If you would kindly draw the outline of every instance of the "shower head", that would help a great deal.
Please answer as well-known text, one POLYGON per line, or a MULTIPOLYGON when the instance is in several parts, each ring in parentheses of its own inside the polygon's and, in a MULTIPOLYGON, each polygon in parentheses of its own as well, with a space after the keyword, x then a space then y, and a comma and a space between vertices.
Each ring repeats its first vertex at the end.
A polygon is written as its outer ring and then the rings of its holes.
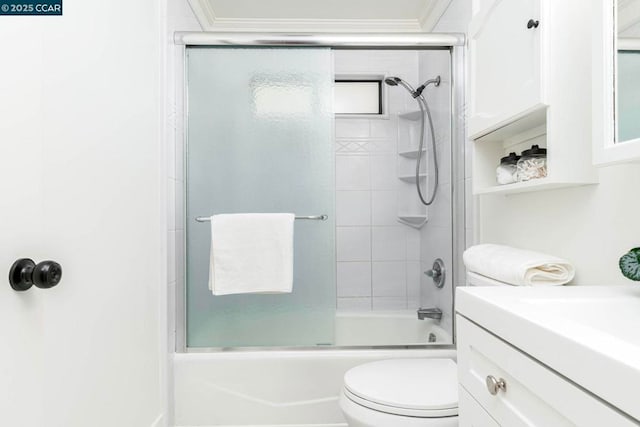
POLYGON ((390 86, 397 86, 400 79, 397 77, 389 77, 384 79, 385 83, 390 86))
POLYGON ((400 78, 395 76, 391 76, 384 79, 386 84, 392 86, 396 86, 400 85, 410 92, 413 98, 417 98, 420 97, 423 91, 428 85, 433 84, 437 87, 440 85, 441 80, 440 76, 426 81, 420 86, 416 89, 400 78))
POLYGON ((409 91, 413 98, 416 98, 421 95, 410 85, 399 77, 391 76, 392 77, 388 77, 384 80, 387 85, 393 86, 397 86, 399 85, 403 87, 408 91, 409 91))

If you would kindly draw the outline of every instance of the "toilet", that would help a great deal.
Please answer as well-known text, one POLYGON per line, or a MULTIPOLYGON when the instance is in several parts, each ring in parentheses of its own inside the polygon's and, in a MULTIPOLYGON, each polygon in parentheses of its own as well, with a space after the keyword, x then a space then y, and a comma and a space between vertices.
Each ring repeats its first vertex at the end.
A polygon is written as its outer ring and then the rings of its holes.
MULTIPOLYGON (((345 374, 343 387, 339 403, 349 427, 456 427, 458 423, 458 387, 456 363, 450 359, 411 359, 407 358, 376 361, 354 367, 345 374)), ((493 286, 504 284, 469 272, 467 276, 469 286, 493 286)))
POLYGON ((340 405, 349 427, 454 427, 458 425, 458 402, 456 364, 452 359, 422 359, 395 359, 370 362, 351 369, 345 374, 343 391, 340 397, 340 405))

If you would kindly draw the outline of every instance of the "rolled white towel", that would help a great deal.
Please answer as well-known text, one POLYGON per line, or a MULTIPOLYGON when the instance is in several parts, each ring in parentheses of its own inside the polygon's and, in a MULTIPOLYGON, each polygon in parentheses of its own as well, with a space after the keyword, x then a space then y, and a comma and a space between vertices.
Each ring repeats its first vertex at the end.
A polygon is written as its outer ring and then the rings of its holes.
POLYGON ((532 251, 519 249, 507 246, 492 244, 480 244, 468 248, 463 255, 464 264, 469 271, 494 279, 511 284, 524 286, 541 285, 563 285, 571 281, 575 275, 575 269, 569 261, 553 256, 532 251))

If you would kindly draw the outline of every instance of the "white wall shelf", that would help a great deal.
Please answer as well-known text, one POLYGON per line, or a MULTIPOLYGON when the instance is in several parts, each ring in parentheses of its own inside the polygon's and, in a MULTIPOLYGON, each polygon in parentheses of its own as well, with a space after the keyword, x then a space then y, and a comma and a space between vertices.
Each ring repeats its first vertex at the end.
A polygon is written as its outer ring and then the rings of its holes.
POLYGON ((406 225, 410 226, 414 228, 421 228, 427 221, 427 215, 420 215, 404 214, 400 213, 398 216, 398 221, 406 225))
POLYGON ((560 182, 554 181, 548 178, 543 178, 539 179, 535 179, 527 181, 503 185, 497 185, 489 187, 485 187, 474 191, 474 194, 480 195, 485 194, 502 194, 504 195, 522 193, 536 191, 557 189, 561 188, 574 187, 580 185, 586 185, 570 182, 560 182))
POLYGON ((426 162, 426 149, 419 150, 420 130, 422 113, 419 109, 398 114, 398 147, 397 170, 399 182, 399 189, 397 221, 412 228, 420 229, 428 221, 427 207, 420 202, 415 187, 416 180, 415 171, 417 158, 422 158, 421 172, 419 178, 423 186, 427 185, 426 162))
POLYGON ((419 121, 421 117, 422 113, 420 110, 414 110, 416 111, 411 111, 403 113, 398 114, 398 117, 402 119, 413 121, 419 121))
POLYGON ((411 159, 417 159, 419 154, 422 155, 427 151, 423 149, 421 152, 417 150, 412 150, 402 151, 398 153, 399 155, 400 156, 411 159))
MULTIPOLYGON (((401 180, 405 182, 411 183, 415 183, 416 182, 416 178, 415 174, 410 174, 412 175, 404 175, 397 177, 401 180)), ((424 173, 419 174, 419 179, 426 178, 426 174, 424 173)))

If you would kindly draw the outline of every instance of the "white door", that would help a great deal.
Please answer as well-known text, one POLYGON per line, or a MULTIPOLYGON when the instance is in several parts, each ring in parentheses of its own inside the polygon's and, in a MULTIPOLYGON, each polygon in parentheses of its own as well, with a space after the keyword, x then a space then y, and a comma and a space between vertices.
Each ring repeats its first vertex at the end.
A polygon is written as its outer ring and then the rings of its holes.
POLYGON ((469 27, 469 43, 470 61, 469 65, 470 93, 470 115, 469 128, 471 137, 478 136, 508 120, 542 103, 542 83, 541 42, 545 23, 541 16, 541 0, 485 0, 480 9, 474 16, 469 27))
POLYGON ((156 1, 66 2, 63 17, 2 17, 0 28, 0 340, 0 425, 15 427, 154 427, 164 424, 163 341, 161 297, 166 279, 163 246, 162 207, 164 182, 161 177, 159 53, 160 27, 156 1), (59 262, 63 270, 61 284, 51 289, 11 290, 7 279, 10 267, 16 259, 27 257, 37 262, 49 259, 59 262))
POLYGON ((40 170, 42 165, 40 129, 33 125, 33 112, 17 108, 11 100, 21 99, 34 109, 40 109, 41 86, 37 84, 15 84, 19 82, 39 81, 39 58, 23 54, 39 40, 35 38, 22 44, 2 44, 2 58, 12 58, 21 63, 21 67, 1 67, 0 92, 0 179, 0 335, 2 346, 0 354, 0 425, 35 426, 43 425, 43 316, 43 301, 41 293, 34 292, 19 294, 11 289, 7 280, 9 268, 16 259, 26 256, 40 257, 42 247, 38 242, 42 229, 42 217, 38 198, 43 192, 42 174, 30 172, 40 170))

